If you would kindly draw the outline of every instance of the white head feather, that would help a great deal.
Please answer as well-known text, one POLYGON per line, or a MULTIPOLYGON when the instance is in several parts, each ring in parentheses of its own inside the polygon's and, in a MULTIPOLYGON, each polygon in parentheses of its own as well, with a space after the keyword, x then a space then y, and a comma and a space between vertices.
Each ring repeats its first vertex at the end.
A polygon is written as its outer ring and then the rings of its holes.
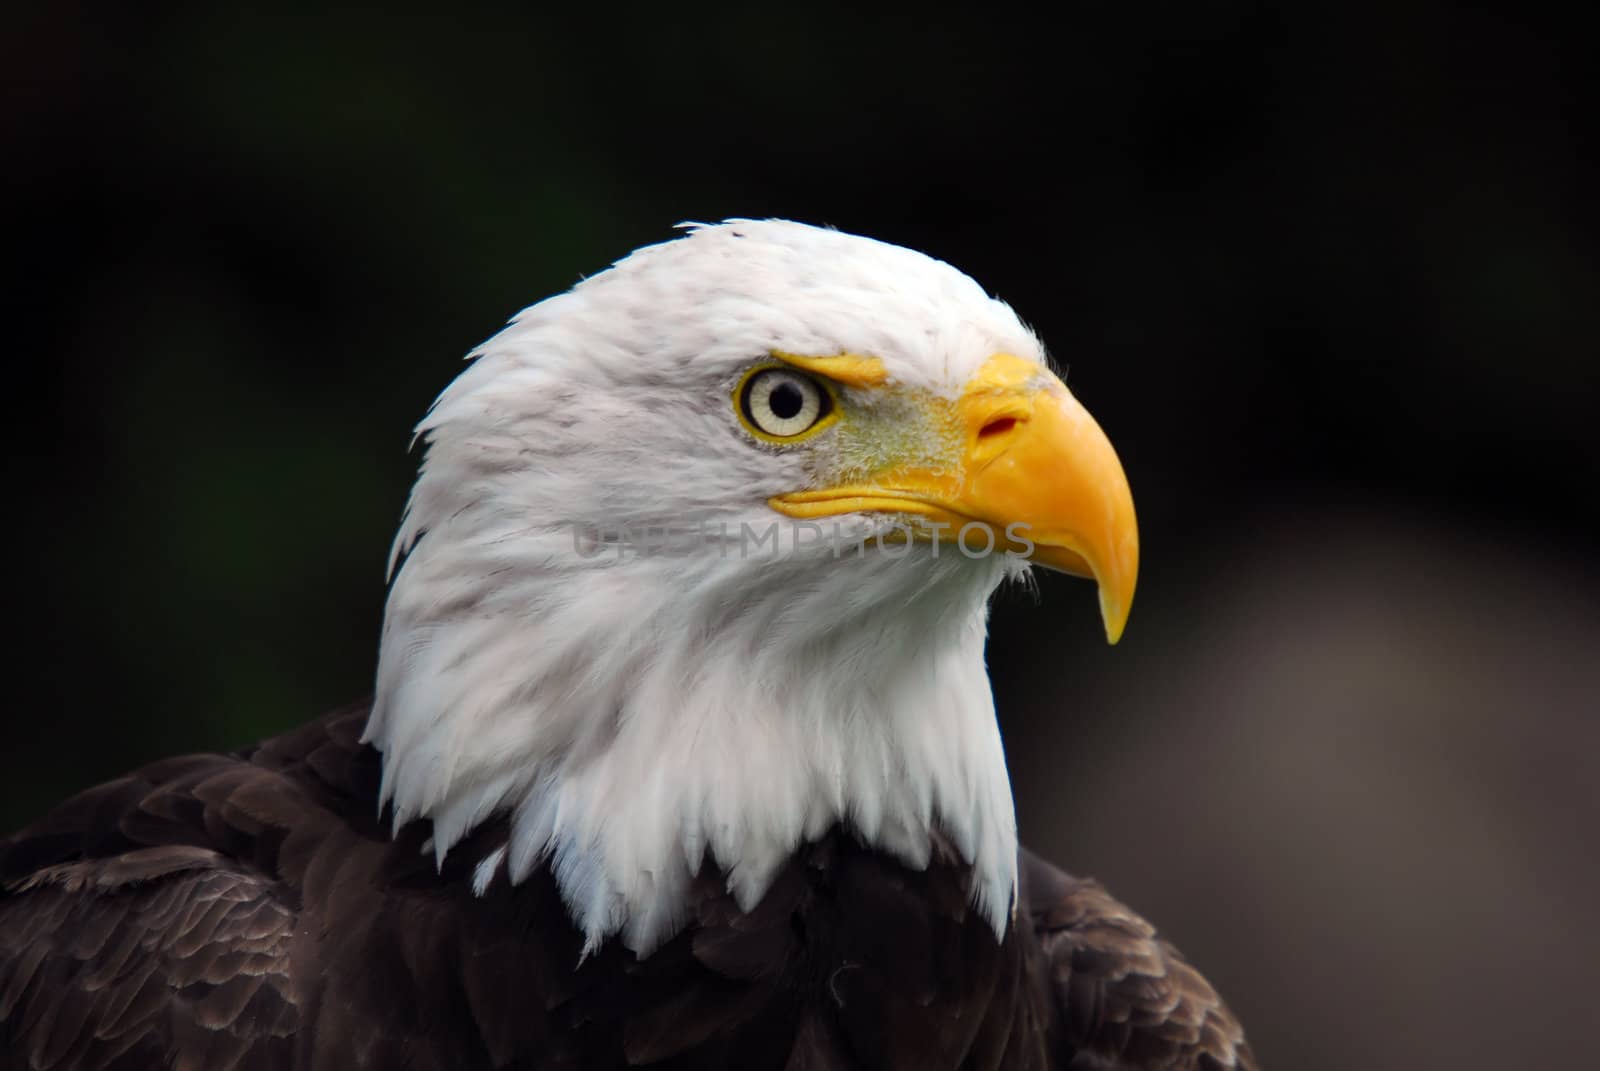
MULTIPOLYGON (((439 857, 493 813, 511 813, 511 840, 481 875, 502 864, 516 882, 547 861, 590 948, 618 932, 629 947, 646 953, 681 926, 687 882, 708 858, 724 871, 740 905, 753 907, 796 846, 838 824, 916 868, 927 865, 932 831, 941 829, 973 865, 972 898, 1000 935, 1008 924, 1018 850, 1011 795, 983 659, 987 599, 1000 581, 1027 568, 1002 556, 834 550, 799 538, 767 498, 813 484, 828 461, 824 449, 768 447, 744 432, 729 400, 740 375, 768 352, 880 357, 892 383, 953 398, 988 356, 1002 351, 1043 363, 1043 348, 1010 310, 953 267, 900 247, 792 222, 729 221, 638 252, 565 293, 530 307, 480 349, 418 427, 428 449, 399 534, 368 738, 384 753, 383 797, 399 821, 431 817, 439 857), (595 534, 685 522, 731 533, 779 531, 777 542, 705 539, 656 555, 617 553, 595 534)), ((885 518, 855 515, 846 530, 857 541, 883 529, 885 518)))

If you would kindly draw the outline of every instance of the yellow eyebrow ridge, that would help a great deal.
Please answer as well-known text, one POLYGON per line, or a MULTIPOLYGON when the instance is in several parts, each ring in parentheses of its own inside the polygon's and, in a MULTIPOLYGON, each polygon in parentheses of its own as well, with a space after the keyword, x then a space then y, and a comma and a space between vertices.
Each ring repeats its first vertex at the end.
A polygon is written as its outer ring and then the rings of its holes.
POLYGON ((806 356, 772 350, 771 357, 784 363, 829 379, 848 387, 863 388, 880 387, 888 381, 888 375, 881 358, 850 353, 822 356, 806 356))

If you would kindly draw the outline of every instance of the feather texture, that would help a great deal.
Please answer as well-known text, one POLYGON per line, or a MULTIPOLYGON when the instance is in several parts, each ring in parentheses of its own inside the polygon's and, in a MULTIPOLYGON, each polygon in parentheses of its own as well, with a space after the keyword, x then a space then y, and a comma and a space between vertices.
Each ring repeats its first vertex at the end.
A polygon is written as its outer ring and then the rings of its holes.
POLYGON ((937 839, 925 869, 914 870, 837 828, 808 843, 781 867, 758 904, 745 911, 726 890, 726 875, 706 866, 691 879, 685 927, 643 960, 613 939, 588 955, 548 868, 513 886, 501 871, 479 895, 472 888, 476 860, 498 850, 508 833, 503 820, 482 825, 439 870, 421 848, 432 832, 426 819, 406 824, 394 839, 376 817, 380 756, 359 740, 368 712, 352 708, 243 753, 171 759, 85 793, 0 847, 0 1064, 38 1069, 131 1068, 621 1068, 638 1066, 714 1068, 1252 1068, 1235 1021, 1205 981, 1139 919, 1092 882, 1076 881, 1025 855, 1018 921, 999 942, 967 896, 970 868, 950 842, 937 839))

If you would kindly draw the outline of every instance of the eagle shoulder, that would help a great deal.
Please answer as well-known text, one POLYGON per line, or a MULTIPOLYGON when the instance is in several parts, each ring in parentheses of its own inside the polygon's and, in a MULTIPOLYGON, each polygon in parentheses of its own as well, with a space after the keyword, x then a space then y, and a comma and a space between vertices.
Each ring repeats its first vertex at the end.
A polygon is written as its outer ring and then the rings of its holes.
POLYGON ((358 743, 366 706, 350 707, 234 754, 197 754, 162 760, 67 799, 32 825, 0 841, 0 1054, 21 1055, 32 1068, 282 1068, 292 1065, 314 1033, 329 942, 344 921, 325 910, 352 862, 369 867, 388 841, 374 808, 378 759, 358 743))
MULTIPOLYGON (((0 1048, 34 1069, 168 1066, 237 1069, 287 1066, 301 1015, 289 973, 289 947, 295 930, 295 911, 277 882, 200 841, 198 832, 145 844, 124 830, 182 829, 173 812, 160 822, 157 810, 176 801, 143 776, 135 775, 91 790, 65 804, 34 827, 0 844, 0 1048)), ((208 763, 181 759, 163 765, 170 769, 189 761, 191 772, 224 768, 229 760, 211 755, 208 763)))
POLYGON ((1059 1067, 1088 1069, 1171 1069, 1175 1071, 1255 1071, 1257 1065, 1240 1024, 1209 982, 1146 920, 1112 897, 1097 881, 1072 877, 1024 849, 1021 853, 1021 880, 1028 919, 1042 952, 1046 985, 1053 1000, 1053 1047, 1059 1067))

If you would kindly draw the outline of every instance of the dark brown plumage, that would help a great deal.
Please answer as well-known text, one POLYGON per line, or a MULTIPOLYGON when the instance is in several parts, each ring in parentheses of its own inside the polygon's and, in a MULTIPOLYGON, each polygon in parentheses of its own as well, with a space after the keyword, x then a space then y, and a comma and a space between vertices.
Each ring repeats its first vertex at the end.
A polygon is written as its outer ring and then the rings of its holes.
POLYGON ((436 870, 424 820, 391 835, 376 810, 380 757, 359 741, 367 709, 346 710, 237 754, 171 758, 81 794, 0 846, 0 1065, 21 1068, 410 1068, 769 1068, 805 1071, 838 1068, 1254 1068, 1239 1026, 1208 983, 1145 923, 1093 882, 1072 878, 1024 852, 1018 920, 1002 943, 968 905, 963 864, 946 848, 923 873, 912 871, 837 831, 800 850, 754 912, 740 913, 712 869, 701 874, 687 927, 643 961, 612 942, 586 960, 548 873, 513 888, 501 872, 480 898, 471 891, 473 864, 505 839, 504 824, 482 826, 436 870))

